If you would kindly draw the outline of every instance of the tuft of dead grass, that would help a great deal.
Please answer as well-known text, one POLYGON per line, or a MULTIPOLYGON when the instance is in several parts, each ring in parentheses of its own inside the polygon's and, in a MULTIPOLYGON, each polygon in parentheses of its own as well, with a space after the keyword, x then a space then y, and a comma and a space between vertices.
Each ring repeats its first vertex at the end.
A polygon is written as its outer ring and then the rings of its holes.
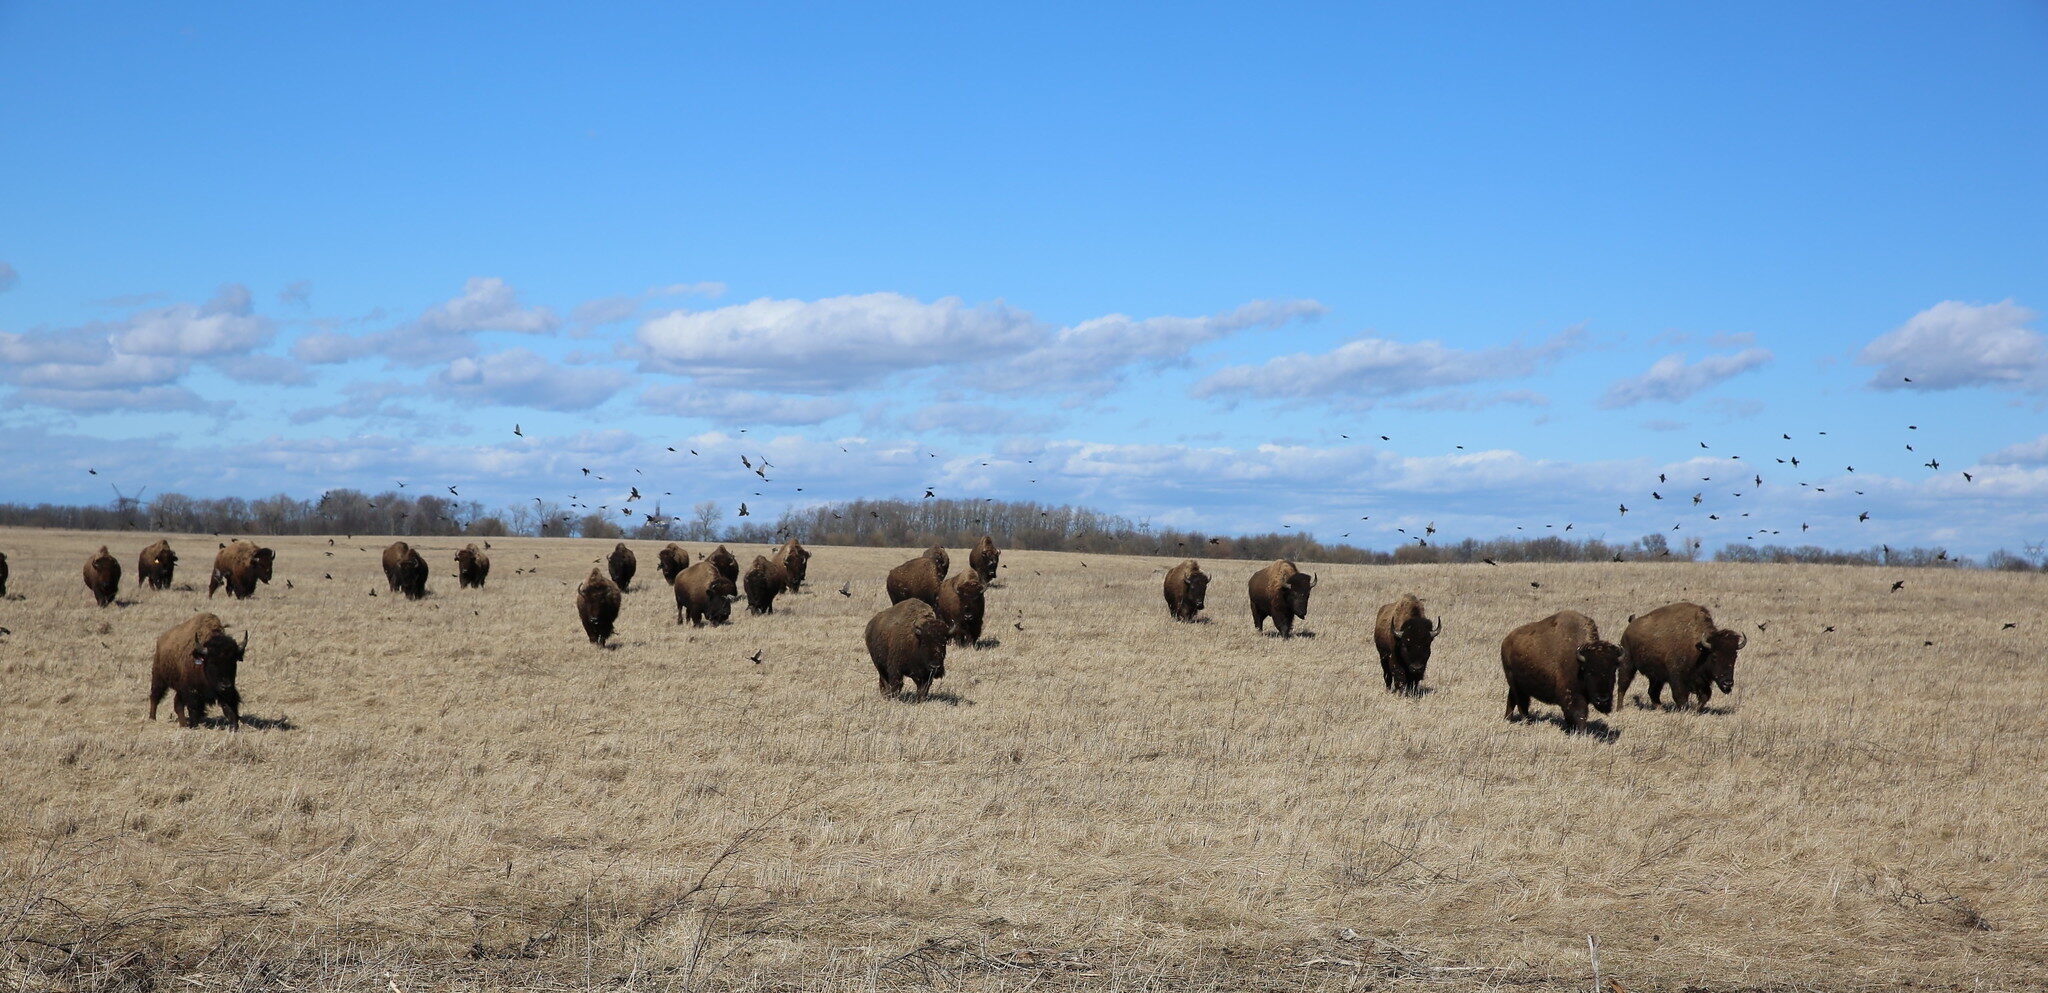
MULTIPOLYGON (((1208 624, 1170 622, 1158 588, 1169 559, 1007 551, 980 649, 953 651, 941 695, 922 705, 877 698, 860 631, 885 601, 881 576, 917 550, 816 548, 806 592, 721 628, 680 628, 659 586, 628 594, 616 652, 588 646, 572 614, 573 587, 612 542, 494 538, 489 588, 456 589, 452 539, 421 539, 434 594, 416 604, 384 593, 378 554, 389 537, 277 538, 277 580, 246 601, 129 588, 103 612, 77 579, 77 564, 105 535, 0 529, 22 600, 0 603, 0 671, 8 719, 0 732, 0 982, 26 989, 1038 989, 1586 988, 1588 935, 1598 935, 1603 974, 1630 989, 2037 988, 2048 984, 2048 679, 2031 639, 2043 626, 2043 576, 1930 571, 1896 594, 1880 571, 1807 565, 1312 566, 1321 576, 1303 639, 1253 633, 1241 586, 1258 563, 1214 562, 1208 624), (1627 616, 1678 598, 1698 601, 1750 636, 1734 694, 1703 716, 1641 709, 1642 683, 1593 736, 1502 721, 1498 639, 1514 625, 1571 606, 1617 637, 1627 616), (247 730, 182 729, 143 719, 154 636, 200 609, 253 636, 241 677, 247 730), (1370 639, 1374 609, 1404 591, 1422 596, 1447 623, 1422 697, 1384 693, 1370 639)), ((213 538, 171 536, 190 563, 213 538)), ((156 534, 114 543, 130 556, 156 534)))

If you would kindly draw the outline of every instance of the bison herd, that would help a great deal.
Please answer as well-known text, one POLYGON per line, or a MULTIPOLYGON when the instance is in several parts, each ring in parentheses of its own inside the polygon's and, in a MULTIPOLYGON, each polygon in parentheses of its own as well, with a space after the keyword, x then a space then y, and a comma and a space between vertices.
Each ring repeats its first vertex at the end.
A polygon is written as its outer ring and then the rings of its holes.
MULTIPOLYGON (((1747 637, 1716 625, 1707 608, 1681 601, 1630 618, 1618 644, 1604 639, 1593 619, 1569 609, 1515 628, 1500 643, 1507 720, 1528 719, 1532 700, 1557 707, 1567 732, 1585 728, 1590 711, 1609 713, 1639 673, 1647 680, 1650 705, 1660 706, 1668 686, 1674 709, 1705 709, 1715 690, 1732 693, 1736 661, 1747 637)), ((948 550, 935 546, 889 570, 883 584, 891 605, 869 620, 864 637, 882 695, 896 697, 909 679, 916 700, 928 699, 933 682, 944 677, 948 647, 980 645, 988 590, 993 586, 1002 554, 986 535, 969 551, 967 570, 952 574, 948 550)), ((752 614, 773 614, 776 597, 802 589, 811 553, 793 537, 769 555, 756 555, 742 577, 738 559, 723 544, 693 563, 690 552, 672 543, 658 553, 658 570, 675 597, 677 625, 726 625, 741 595, 752 614)), ((230 638, 217 615, 201 613, 163 633, 153 656, 149 711, 152 721, 165 694, 172 694, 174 715, 189 727, 217 704, 231 729, 240 725, 236 674, 249 638, 230 638)), ((1443 624, 1414 595, 1404 595, 1378 609, 1372 636, 1388 692, 1418 693, 1443 624)), ((636 555, 621 541, 575 590, 575 610, 590 643, 607 646, 637 571, 636 555)), ((1305 620, 1316 577, 1281 559, 1254 572, 1246 585, 1255 631, 1271 620, 1277 636, 1292 639, 1297 620, 1305 620)), ((232 598, 247 598, 272 577, 274 552, 246 540, 220 544, 209 580, 208 597, 224 587, 232 598)), ((1210 576, 1188 559, 1166 571, 1162 590, 1168 614, 1175 621, 1194 622, 1205 608, 1210 576)), ((414 600, 427 596, 428 563, 418 550, 400 540, 383 550, 382 563, 390 591, 414 600)), ((115 602, 122 566, 104 544, 85 561, 82 578, 99 607, 115 602)), ((137 581, 156 589, 169 588, 179 556, 161 539, 140 552, 137 581)), ((461 587, 484 588, 491 566, 485 550, 472 543, 454 555, 461 587)), ((0 553, 0 596, 6 595, 7 559, 0 553)))

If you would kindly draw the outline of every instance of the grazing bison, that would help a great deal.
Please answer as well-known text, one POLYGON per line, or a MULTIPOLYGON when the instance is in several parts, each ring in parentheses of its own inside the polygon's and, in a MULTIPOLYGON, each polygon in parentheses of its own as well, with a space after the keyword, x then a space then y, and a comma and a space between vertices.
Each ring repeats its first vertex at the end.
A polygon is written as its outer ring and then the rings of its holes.
POLYGON ((674 543, 670 543, 658 553, 658 568, 666 584, 673 586, 676 575, 689 566, 689 552, 674 543))
POLYGON ((1699 710, 1705 709, 1717 684, 1723 693, 1732 693, 1737 654, 1746 644, 1746 636, 1730 629, 1717 629, 1707 609, 1686 601, 1663 606, 1631 620, 1624 632, 1621 644, 1623 655, 1617 677, 1617 695, 1624 697, 1638 670, 1647 678, 1651 705, 1659 705, 1664 684, 1671 684, 1674 709, 1686 709, 1690 697, 1696 697, 1699 710))
POLYGON ((939 578, 943 579, 950 571, 950 558, 948 553, 941 545, 934 545, 924 551, 921 556, 929 559, 935 563, 939 578))
POLYGON ((621 541, 616 544, 607 559, 607 565, 611 579, 616 583, 622 592, 629 592, 631 581, 637 570, 637 559, 634 553, 621 541))
POLYGON ((239 539, 225 545, 217 552, 209 584, 208 597, 224 585, 231 596, 242 600, 252 596, 257 582, 268 584, 273 576, 274 554, 272 550, 239 539))
POLYGON ((892 569, 887 575, 886 590, 892 604, 899 603, 907 599, 918 599, 937 610, 939 590, 944 574, 938 563, 926 554, 907 561, 892 569))
POLYGON ((807 566, 811 553, 794 538, 790 538, 776 553, 774 559, 783 569, 786 575, 788 590, 792 592, 799 592, 807 574, 807 566))
POLYGON ((6 589, 9 572, 8 568, 7 559, 4 553, 0 553, 0 597, 6 596, 6 589))
POLYGON ((579 587, 576 594, 577 613, 590 643, 604 646, 612 635, 622 602, 622 596, 619 587, 597 567, 593 567, 589 576, 579 587))
POLYGON ((757 554, 743 580, 743 587, 749 611, 754 614, 774 613, 774 598, 786 590, 789 584, 789 578, 781 562, 757 554))
POLYGON ((484 588, 492 565, 488 555, 472 543, 456 553, 455 558, 457 568, 459 588, 484 588))
POLYGON ((85 562, 83 569, 84 583, 92 593, 99 607, 104 608, 113 602, 117 593, 122 572, 120 564, 109 552, 107 546, 103 545, 85 562))
POLYGON ((1442 627, 1440 618, 1434 624, 1426 617, 1423 604, 1414 595, 1403 595, 1400 599, 1379 608, 1375 630, 1375 643, 1381 662, 1386 689, 1398 692, 1415 692, 1425 675, 1434 638, 1440 635, 1442 627))
POLYGON ((383 552, 383 566, 391 591, 403 593, 408 599, 416 600, 423 598, 427 592, 426 587, 429 571, 426 561, 417 549, 410 546, 404 541, 394 543, 383 552))
POLYGON ((1248 591, 1256 630, 1263 630, 1263 623, 1269 617, 1273 620, 1277 632, 1284 637, 1291 637, 1295 618, 1306 619, 1311 592, 1317 581, 1313 575, 1300 572, 1293 562, 1284 560, 1277 560, 1253 575, 1248 582, 1248 591))
POLYGON ((931 682, 945 676, 948 627, 930 605, 918 600, 906 600, 877 613, 866 626, 865 641, 879 677, 879 690, 884 697, 896 697, 906 677, 915 684, 915 699, 921 702, 928 698, 931 682))
POLYGON ((732 601, 739 595, 735 583, 718 569, 712 559, 706 559, 692 565, 680 572, 674 584, 678 625, 688 621, 692 626, 703 627, 708 619, 713 626, 729 621, 732 601))
POLYGON ((978 572, 971 569, 949 577, 941 583, 937 605, 938 614, 948 624, 950 636, 955 643, 966 647, 979 642, 983 627, 986 585, 978 572))
POLYGON ((1001 553, 989 535, 984 535, 969 552, 969 564, 971 569, 978 574, 985 586, 992 585, 1000 562, 1001 553))
POLYGON ((246 631, 239 643, 227 635, 220 619, 212 613, 201 613, 161 634, 156 644, 149 697, 149 720, 156 720, 160 703, 167 692, 172 694, 173 715, 188 728, 198 726, 208 706, 218 703, 230 729, 238 731, 240 696, 236 686, 237 670, 249 643, 246 631))
POLYGON ((1600 639, 1596 623, 1577 611, 1565 610, 1515 629, 1502 641, 1501 656, 1507 687, 1506 719, 1527 718, 1530 699, 1557 705, 1563 710, 1562 722, 1567 733, 1581 728, 1587 719, 1589 705, 1604 714, 1612 711, 1616 670, 1620 662, 1621 648, 1600 639))
POLYGON ((739 564, 737 559, 725 546, 721 544, 703 560, 712 563, 715 571, 731 582, 737 583, 739 576, 739 564))
POLYGON ((178 556, 170 547, 167 541, 161 539, 142 550, 138 558, 137 579, 138 583, 157 590, 167 589, 171 585, 178 556))
POLYGON ((1210 579, 1193 559, 1185 560, 1168 571, 1164 581, 1164 596, 1170 614, 1175 620, 1192 622, 1205 606, 1206 589, 1210 579))

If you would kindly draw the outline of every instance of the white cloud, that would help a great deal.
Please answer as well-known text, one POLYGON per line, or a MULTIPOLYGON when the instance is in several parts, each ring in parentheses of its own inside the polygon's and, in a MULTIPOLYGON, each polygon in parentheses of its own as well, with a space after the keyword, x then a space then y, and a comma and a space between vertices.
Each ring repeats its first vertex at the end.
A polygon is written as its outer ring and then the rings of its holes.
POLYGON ((1584 332, 1572 327, 1536 345, 1519 344, 1472 350, 1447 347, 1436 341, 1410 343, 1371 337, 1358 337, 1329 352, 1285 354, 1259 365, 1230 367, 1213 374, 1195 387, 1195 396, 1295 400, 1323 399, 1361 407, 1382 399, 1431 389, 1526 375, 1583 347, 1584 332))
POLYGON ((1186 363, 1193 348, 1254 327, 1277 327, 1322 316, 1328 309, 1316 300, 1255 300, 1225 314, 1200 317, 1160 316, 1140 319, 1118 314, 1095 318, 1059 330, 1050 341, 995 367, 979 381, 985 388, 1000 392, 1021 392, 1047 389, 1068 388, 1099 394, 1115 386, 1126 366, 1164 367, 1186 363))
POLYGON ((523 307, 514 288, 496 276, 470 278, 458 296, 429 307, 411 322, 368 335, 353 336, 325 330, 301 336, 293 345, 292 354, 301 361, 314 364, 338 363, 380 354, 396 365, 428 365, 476 355, 478 349, 473 336, 490 331, 548 335, 558 329, 561 323, 550 307, 523 307))
POLYGON ((2048 465, 2048 433, 2028 441, 2013 444, 1984 457, 1982 462, 1992 465, 2017 465, 2021 466, 2048 465))
POLYGON ((1679 402, 1739 374, 1759 368, 1774 357, 1768 349, 1748 348, 1738 353, 1706 356, 1697 363, 1687 364, 1684 354, 1673 354, 1660 359, 1641 375, 1618 380, 1610 385, 1598 406, 1608 409, 1630 406, 1648 401, 1679 402))
POLYGON ((1900 327, 1875 338, 1861 353, 1858 364, 1879 366, 1869 385, 1881 389, 1940 390, 1980 385, 2036 390, 2048 387, 2048 340, 2026 327, 2040 315, 2010 299, 1995 304, 1978 305, 1946 300, 1917 314, 1900 327))
POLYGON ((144 311, 128 319, 125 327, 111 335, 111 344, 120 352, 137 355, 208 357, 243 354, 268 342, 275 331, 270 320, 252 312, 250 292, 242 285, 223 286, 213 299, 200 307, 186 302, 144 311))
POLYGON ((797 425, 816 424, 850 412, 853 405, 839 399, 794 397, 719 389, 688 384, 665 384, 650 388, 641 395, 642 404, 648 409, 677 416, 703 418, 717 423, 738 425, 753 424, 797 425))
POLYGON ((213 361, 212 365, 230 378, 243 382, 279 385, 303 385, 312 381, 311 373, 305 366, 289 358, 271 355, 228 356, 213 361))
POLYGON ((568 368, 555 364, 528 349, 517 348, 476 358, 465 357, 454 359, 431 379, 437 391, 460 400, 556 411, 586 410, 602 403, 630 383, 628 375, 612 369, 568 368))
POLYGON ((1058 426, 1061 419, 985 404, 958 402, 943 402, 924 406, 901 419, 903 427, 915 432, 948 432, 967 435, 1001 435, 1042 433, 1058 426))
POLYGON ((127 411, 195 411, 220 412, 230 406, 223 402, 210 403, 185 387, 155 385, 114 389, 72 389, 23 388, 12 391, 4 402, 9 407, 29 405, 50 407, 80 413, 127 411))

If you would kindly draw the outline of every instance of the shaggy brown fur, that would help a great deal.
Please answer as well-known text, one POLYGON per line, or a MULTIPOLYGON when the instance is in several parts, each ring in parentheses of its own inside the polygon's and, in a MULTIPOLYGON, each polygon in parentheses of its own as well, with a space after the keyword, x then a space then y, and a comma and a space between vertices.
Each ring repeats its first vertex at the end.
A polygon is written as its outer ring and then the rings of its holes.
POLYGON ((986 587, 979 573, 971 569, 949 577, 941 583, 936 611, 948 625, 951 638, 957 645, 970 646, 979 642, 983 629, 986 587))
POLYGON ((879 691, 885 698, 900 695, 904 679, 909 678, 915 686, 915 700, 922 702, 928 698, 932 682, 945 676, 945 660, 947 652, 947 625, 928 604, 918 600, 906 600, 877 613, 866 626, 865 641, 879 677, 879 691))
POLYGON ((1163 592, 1170 616, 1179 621, 1192 621, 1205 606, 1206 590, 1211 577, 1202 571, 1196 561, 1185 560, 1168 571, 1163 584, 1163 592))
POLYGON ((725 546, 721 544, 703 560, 712 563, 715 571, 731 582, 737 583, 739 576, 739 564, 737 559, 725 546))
POLYGON ((939 588, 944 575, 937 562, 927 555, 921 555, 892 568, 887 576, 885 587, 891 603, 899 603, 907 599, 918 599, 937 610, 939 588))
POLYGON ((1270 616, 1277 632, 1284 637, 1292 637, 1295 618, 1306 619, 1311 591, 1315 584, 1315 576, 1301 572, 1290 560, 1277 560, 1253 575, 1248 582, 1248 592, 1256 630, 1263 630, 1263 623, 1270 616))
POLYGON ((166 589, 171 585, 178 557, 166 540, 160 539, 142 550, 138 557, 137 583, 158 590, 166 589))
POLYGON ((1441 619, 1434 624, 1426 617, 1423 603, 1411 594, 1404 594, 1399 600, 1379 607, 1375 629, 1375 645, 1379 655, 1386 687, 1389 691, 1410 692, 1417 691, 1426 672, 1434 638, 1442 631, 1441 619))
POLYGON ((666 584, 673 586, 676 575, 689 566, 689 552, 673 542, 658 552, 658 567, 666 584))
POLYGON ((390 592, 400 592, 402 574, 412 550, 408 543, 397 540, 381 552, 381 564, 387 579, 387 587, 390 592))
POLYGON ((107 546, 103 545, 85 563, 83 569, 84 583, 95 598, 97 605, 103 608, 111 604, 115 599, 122 573, 120 564, 109 552, 107 546))
POLYGON ((637 570, 637 558, 632 550, 622 542, 617 544, 607 558, 607 565, 610 577, 622 592, 629 592, 632 580, 637 570))
POLYGON ((1690 696, 1704 712, 1717 684, 1723 693, 1732 693, 1738 652, 1746 645, 1746 637, 1737 631, 1716 628, 1711 614, 1700 605, 1679 601, 1630 620, 1620 643, 1624 654, 1618 671, 1616 695, 1624 697, 1638 670, 1648 680, 1650 704, 1659 705, 1664 684, 1671 684, 1674 709, 1686 709, 1690 696))
POLYGON ((775 597, 782 593, 789 585, 788 575, 779 560, 774 560, 757 554, 743 580, 743 588, 750 612, 756 614, 773 613, 775 597))
POLYGON ((690 566, 679 573, 674 585, 678 625, 685 622, 698 627, 704 626, 707 620, 714 626, 729 621, 732 601, 739 595, 735 582, 717 569, 713 559, 706 559, 690 566))
POLYGON ((1581 728, 1587 719, 1589 705, 1604 714, 1612 711, 1616 670, 1622 649, 1600 639, 1596 623, 1577 611, 1565 610, 1515 629, 1502 641, 1501 654, 1507 689, 1505 719, 1528 718, 1531 699, 1559 706, 1563 712, 1562 723, 1567 733, 1581 728))
POLYGON ((162 633, 155 644, 149 699, 149 720, 156 720, 160 703, 167 692, 172 694, 173 716, 189 728, 199 725, 208 706, 218 703, 230 729, 239 731, 240 696, 236 685, 237 671, 247 646, 247 632, 239 643, 227 635, 219 618, 210 613, 200 613, 162 633))
POLYGON ((950 570, 950 558, 948 552, 942 546, 934 545, 924 551, 921 556, 929 559, 935 563, 939 578, 943 580, 950 570))
POLYGON ((969 553, 969 564, 971 569, 979 575, 985 586, 992 585, 1000 563, 1001 553, 989 535, 984 535, 969 553))
POLYGON ((392 591, 401 593, 408 599, 417 600, 423 598, 427 593, 426 587, 429 571, 426 561, 419 551, 402 541, 394 543, 383 551, 382 562, 389 586, 392 591))
POLYGON ((242 600, 252 596, 258 581, 268 585, 273 576, 274 556, 273 550, 242 540, 237 540, 229 543, 217 552, 209 584, 208 597, 224 585, 231 596, 242 600))
POLYGON ((784 570, 787 580, 787 587, 790 592, 799 592, 807 574, 807 567, 811 554, 795 538, 791 538, 774 554, 774 559, 784 570))
POLYGON ((492 565, 489 556, 475 544, 471 543, 455 554, 457 568, 459 588, 484 588, 492 565))
POLYGON ((593 566, 590 574, 577 590, 575 602, 579 619, 590 642, 602 646, 613 636, 622 601, 622 595, 617 585, 600 569, 593 566))

